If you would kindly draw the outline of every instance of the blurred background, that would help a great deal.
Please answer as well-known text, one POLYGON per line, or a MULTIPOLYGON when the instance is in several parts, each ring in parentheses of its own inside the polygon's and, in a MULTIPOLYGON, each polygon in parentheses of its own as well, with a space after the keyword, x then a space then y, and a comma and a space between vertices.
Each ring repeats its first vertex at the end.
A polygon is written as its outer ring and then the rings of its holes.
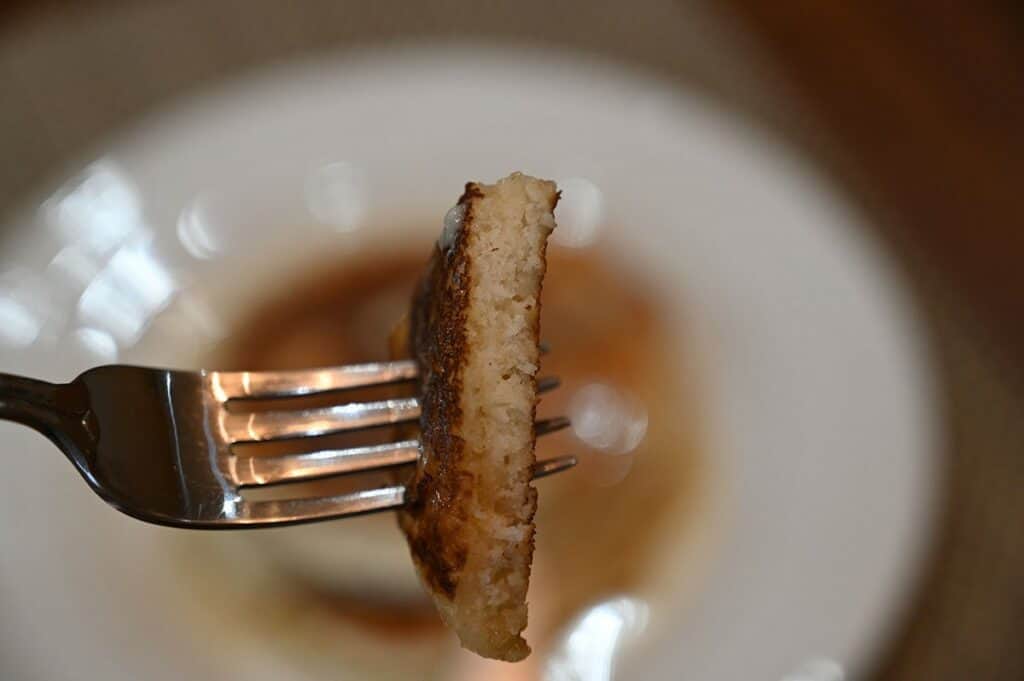
MULTIPOLYGON (((234 78, 312 55, 406 42, 443 43, 466 37, 559 48, 623 63, 708 98, 753 126, 765 129, 813 163, 869 219, 865 222, 899 264, 928 335, 940 404, 943 441, 941 504, 921 577, 865 676, 878 681, 983 679, 1014 681, 1024 678, 1024 650, 1019 643, 1024 614, 1024 418, 1024 295, 1021 181, 1024 176, 1024 16, 1020 3, 994 0, 969 3, 848 3, 669 0, 631 3, 595 2, 438 3, 235 0, 119 0, 6 2, 0 10, 0 140, 0 211, 6 215, 74 161, 91 155, 101 140, 183 98, 213 90, 234 78)), ((288 363, 286 354, 264 359, 243 347, 233 361, 288 363)), ((794 672, 793 679, 836 679, 829 669, 794 672)))

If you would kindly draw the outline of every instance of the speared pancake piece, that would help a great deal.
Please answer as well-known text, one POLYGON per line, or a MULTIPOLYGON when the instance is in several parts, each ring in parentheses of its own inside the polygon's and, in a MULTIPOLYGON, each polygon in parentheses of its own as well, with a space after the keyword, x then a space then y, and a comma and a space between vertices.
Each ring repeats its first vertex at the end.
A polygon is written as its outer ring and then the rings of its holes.
POLYGON ((559 196, 554 183, 515 173, 493 185, 468 184, 456 207, 446 216, 444 230, 414 295, 407 329, 395 337, 420 364, 421 436, 424 452, 410 487, 410 502, 398 515, 420 576, 432 594, 444 621, 455 630, 463 646, 481 655, 508 661, 523 660, 531 652, 521 634, 527 623, 526 597, 532 559, 537 493, 530 483, 535 441, 536 376, 539 360, 539 311, 547 239, 554 226, 553 211, 559 196))

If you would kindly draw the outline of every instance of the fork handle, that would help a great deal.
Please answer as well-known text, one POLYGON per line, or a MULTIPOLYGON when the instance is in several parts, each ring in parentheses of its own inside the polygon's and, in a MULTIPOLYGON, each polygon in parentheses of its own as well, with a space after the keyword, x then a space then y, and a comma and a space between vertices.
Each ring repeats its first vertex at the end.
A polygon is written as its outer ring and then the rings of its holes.
POLYGON ((0 373, 0 419, 14 421, 30 427, 50 437, 60 421, 59 386, 54 384, 24 377, 0 373))

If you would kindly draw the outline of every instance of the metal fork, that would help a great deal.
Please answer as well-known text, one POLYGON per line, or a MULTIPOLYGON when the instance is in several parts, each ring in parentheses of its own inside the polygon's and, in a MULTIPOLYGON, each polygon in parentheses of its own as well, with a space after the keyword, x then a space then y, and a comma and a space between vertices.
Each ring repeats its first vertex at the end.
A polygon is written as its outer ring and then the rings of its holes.
MULTIPOLYGON (((232 449, 237 444, 313 437, 416 420, 421 412, 416 397, 347 403, 334 406, 278 411, 240 411, 228 408, 228 402, 299 397, 413 380, 418 374, 414 361, 395 361, 296 371, 270 372, 178 371, 126 366, 107 366, 90 369, 68 384, 56 384, 0 373, 0 418, 22 423, 44 434, 62 450, 97 494, 120 511, 147 522, 189 528, 243 528, 323 520, 401 507, 404 501, 405 485, 387 486, 333 496, 254 501, 242 498, 240 489, 370 470, 416 462, 421 446, 417 439, 340 449, 311 449, 302 453, 273 456, 242 456, 232 449)), ((562 457, 537 463, 532 474, 537 478, 574 466, 574 457, 562 457)), ((538 421, 536 431, 539 436, 568 426, 566 418, 538 421)), ((557 387, 557 379, 539 379, 538 390, 545 391, 557 387)))

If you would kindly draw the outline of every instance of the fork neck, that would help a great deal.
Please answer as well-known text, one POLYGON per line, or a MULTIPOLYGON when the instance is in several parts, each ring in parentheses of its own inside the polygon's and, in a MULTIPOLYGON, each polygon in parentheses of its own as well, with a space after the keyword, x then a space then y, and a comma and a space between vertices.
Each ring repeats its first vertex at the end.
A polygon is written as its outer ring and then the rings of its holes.
POLYGON ((62 420, 61 416, 67 409, 61 402, 60 386, 46 382, 24 377, 0 373, 0 419, 14 421, 30 427, 53 439, 57 433, 62 420))

